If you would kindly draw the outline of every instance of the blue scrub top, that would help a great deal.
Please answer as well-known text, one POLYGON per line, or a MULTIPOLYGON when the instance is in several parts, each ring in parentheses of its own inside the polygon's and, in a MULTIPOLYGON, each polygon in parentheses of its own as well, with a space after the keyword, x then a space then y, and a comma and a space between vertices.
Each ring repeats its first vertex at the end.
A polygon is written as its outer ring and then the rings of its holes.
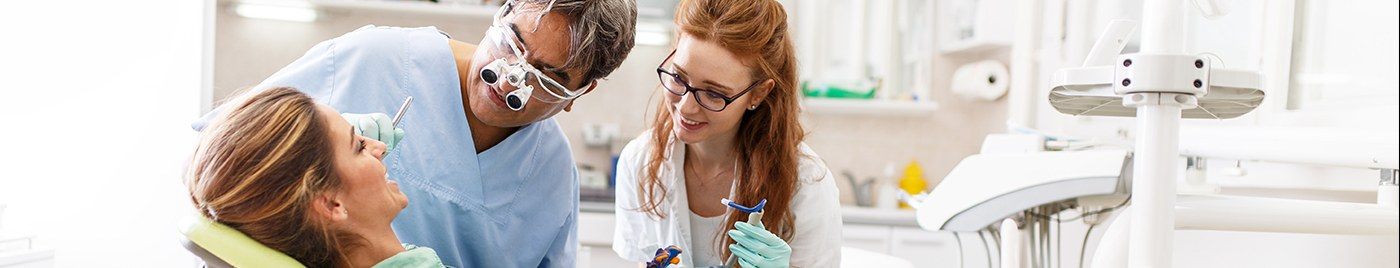
MULTIPOLYGON (((410 202, 392 225, 402 242, 436 249, 445 265, 460 267, 574 267, 577 242, 578 178, 568 142, 558 124, 551 118, 525 126, 494 147, 477 155, 464 111, 457 68, 446 36, 433 27, 409 28, 367 26, 337 38, 322 42, 251 90, 255 92, 271 87, 291 86, 344 113, 384 113, 392 115, 407 96, 414 96, 415 101, 398 126, 406 131, 405 139, 385 158, 389 178, 397 180, 410 202)), ((194 124, 197 130, 202 129, 220 110, 215 110, 194 124)))

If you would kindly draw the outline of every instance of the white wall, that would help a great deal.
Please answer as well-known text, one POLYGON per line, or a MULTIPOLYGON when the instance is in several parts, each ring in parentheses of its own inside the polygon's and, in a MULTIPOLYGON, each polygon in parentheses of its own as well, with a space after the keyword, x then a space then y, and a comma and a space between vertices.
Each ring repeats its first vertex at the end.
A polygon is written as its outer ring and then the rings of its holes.
POLYGON ((193 265, 192 257, 177 244, 176 219, 185 214, 188 206, 181 180, 182 169, 195 139, 187 124, 198 115, 201 83, 202 37, 205 2, 185 0, 111 1, 101 0, 0 2, 0 84, 0 111, 6 126, 0 134, 6 152, 0 155, 0 201, 9 203, 1 232, 37 234, 39 247, 56 248, 56 264, 61 267, 170 267, 193 265))

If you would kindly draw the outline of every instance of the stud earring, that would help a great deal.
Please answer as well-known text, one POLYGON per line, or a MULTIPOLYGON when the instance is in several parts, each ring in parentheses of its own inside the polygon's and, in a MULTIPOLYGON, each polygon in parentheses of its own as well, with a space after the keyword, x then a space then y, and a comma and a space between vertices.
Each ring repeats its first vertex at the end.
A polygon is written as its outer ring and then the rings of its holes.
POLYGON ((753 105, 749 107, 749 108, 747 109, 751 111, 756 109, 757 107, 757 105, 753 105))

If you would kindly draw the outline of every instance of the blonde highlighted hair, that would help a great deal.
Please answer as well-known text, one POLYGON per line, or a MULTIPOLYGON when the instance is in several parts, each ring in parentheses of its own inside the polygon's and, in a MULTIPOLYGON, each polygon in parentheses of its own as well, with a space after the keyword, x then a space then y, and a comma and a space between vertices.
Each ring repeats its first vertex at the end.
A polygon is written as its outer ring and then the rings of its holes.
POLYGON ((310 267, 340 267, 348 264, 346 253, 349 247, 361 245, 363 239, 347 232, 333 230, 319 217, 313 215, 311 204, 317 196, 341 188, 340 176, 335 175, 328 126, 311 98, 291 88, 281 87, 269 89, 248 97, 229 109, 221 120, 205 130, 186 179, 190 200, 203 216, 238 230, 270 248, 280 251, 310 267))

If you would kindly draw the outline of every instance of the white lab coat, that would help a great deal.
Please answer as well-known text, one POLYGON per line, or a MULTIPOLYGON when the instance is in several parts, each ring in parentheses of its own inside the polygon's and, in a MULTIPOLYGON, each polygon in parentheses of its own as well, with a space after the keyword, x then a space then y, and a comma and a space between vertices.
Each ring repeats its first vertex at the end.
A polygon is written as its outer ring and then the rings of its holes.
MULTIPOLYGON (((673 138, 672 146, 667 153, 669 161, 661 166, 660 174, 668 195, 660 207, 666 219, 657 219, 639 209, 642 202, 638 181, 646 177, 646 164, 651 158, 652 139, 649 131, 631 141, 621 152, 616 172, 616 197, 615 208, 616 222, 613 249, 622 258, 630 261, 645 262, 653 258, 656 250, 670 245, 676 245, 686 252, 698 250, 716 250, 712 245, 691 245, 688 199, 682 173, 685 146, 673 138)), ((805 145, 801 143, 798 172, 800 181, 790 208, 793 213, 795 233, 789 242, 793 254, 790 264, 794 267, 839 267, 842 236, 842 221, 840 213, 839 194, 835 181, 831 173, 817 155, 805 145)), ((694 267, 688 256, 694 256, 683 252, 681 256, 682 267, 694 267)), ((727 225, 726 230, 733 228, 727 225)))

